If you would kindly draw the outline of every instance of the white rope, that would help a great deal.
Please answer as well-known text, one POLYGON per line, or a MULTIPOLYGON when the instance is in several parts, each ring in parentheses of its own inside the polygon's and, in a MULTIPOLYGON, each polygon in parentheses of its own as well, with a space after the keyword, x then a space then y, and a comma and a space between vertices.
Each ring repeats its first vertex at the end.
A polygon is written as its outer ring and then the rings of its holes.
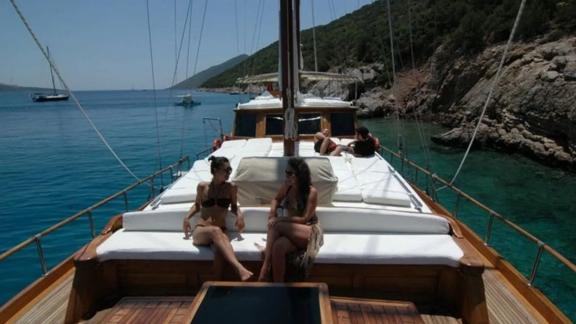
MULTIPOLYGON (((149 45, 149 49, 151 69, 153 90, 153 99, 155 116, 156 138, 157 154, 158 170, 161 170, 163 168, 161 148, 160 138, 160 134, 158 116, 157 95, 156 90, 155 79, 155 75, 153 55, 152 39, 150 19, 150 11, 149 0, 146 1, 147 19, 148 35, 149 45)), ((161 181, 163 182, 163 177, 161 177, 161 181)))
POLYGON ((97 134, 100 139, 114 157, 125 170, 133 177, 137 180, 141 181, 122 160, 114 150, 108 142, 104 136, 98 129, 87 113, 82 106, 61 75, 59 71, 54 63, 49 57, 43 48, 37 37, 33 31, 17 5, 14 0, 10 0, 12 5, 20 19, 23 23, 37 46, 40 50, 52 69, 53 69, 56 75, 65 89, 69 94, 74 102, 76 106, 84 116, 90 125, 97 134))
MULTIPOLYGON (((458 168, 449 184, 452 185, 458 176, 468 156, 486 111, 489 104, 494 91, 496 87, 500 80, 503 67, 505 61, 511 44, 517 28, 519 24, 521 16, 523 12, 525 6, 526 0, 522 0, 512 29, 500 62, 498 68, 494 81, 491 86, 490 90, 483 107, 482 111, 475 128, 471 139, 469 143, 466 151, 462 159, 458 168)), ((447 186, 444 186, 437 190, 443 189, 447 186)))

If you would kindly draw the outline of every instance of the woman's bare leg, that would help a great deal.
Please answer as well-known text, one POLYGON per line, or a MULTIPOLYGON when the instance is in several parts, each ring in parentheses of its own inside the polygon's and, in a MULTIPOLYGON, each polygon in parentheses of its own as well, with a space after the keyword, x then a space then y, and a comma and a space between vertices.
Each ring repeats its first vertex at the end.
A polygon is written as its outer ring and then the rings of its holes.
POLYGON ((224 267, 225 260, 223 255, 220 253, 219 249, 215 248, 214 251, 214 262, 213 260, 214 268, 214 273, 216 280, 221 280, 223 279, 224 267))
POLYGON ((284 281, 285 271, 286 255, 291 252, 295 251, 297 249, 302 249, 307 247, 312 231, 311 227, 308 225, 300 224, 289 222, 280 222, 275 224, 274 229, 278 237, 275 242, 271 251, 272 252, 270 257, 272 261, 273 280, 276 282, 280 282, 284 281))
POLYGON ((330 143, 330 139, 329 137, 325 137, 320 147, 320 155, 325 155, 327 151, 328 147, 330 143))
POLYGON ((258 281, 266 281, 271 267, 271 263, 272 249, 275 241, 278 235, 276 230, 275 230, 274 226, 268 226, 266 246, 264 253, 264 258, 261 269, 259 274, 258 281))
POLYGON ((296 246, 286 237, 279 237, 275 242, 273 247, 272 254, 272 264, 273 282, 281 282, 285 281, 286 263, 286 255, 297 250, 296 246))
POLYGON ((242 281, 247 280, 254 274, 248 270, 238 261, 228 238, 219 227, 213 226, 198 226, 193 233, 193 243, 196 245, 205 245, 214 244, 214 246, 227 262, 231 264, 234 267, 242 281))

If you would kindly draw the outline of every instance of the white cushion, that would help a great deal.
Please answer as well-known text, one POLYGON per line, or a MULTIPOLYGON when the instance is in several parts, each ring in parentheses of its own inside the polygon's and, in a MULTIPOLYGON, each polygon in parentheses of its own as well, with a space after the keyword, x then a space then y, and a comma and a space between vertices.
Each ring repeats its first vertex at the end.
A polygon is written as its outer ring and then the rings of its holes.
POLYGON ((220 157, 225 157, 229 159, 229 160, 233 158, 238 154, 241 149, 242 148, 234 147, 228 147, 226 148, 220 148, 209 155, 210 156, 206 158, 206 160, 211 156, 220 157))
POLYGON ((380 235, 358 234, 324 234, 324 242, 315 261, 316 263, 357 264, 385 264, 408 265, 445 265, 455 267, 459 266, 459 261, 464 253, 449 235, 380 235))
POLYGON ((220 148, 226 149, 227 148, 239 148, 244 147, 247 141, 244 139, 240 139, 238 140, 232 140, 224 141, 221 146, 220 148))
MULTIPOLYGON (((182 231, 183 218, 188 214, 189 209, 185 209, 173 210, 169 209, 160 210, 128 212, 123 214, 123 228, 127 231, 182 231)), ((267 221, 270 209, 266 207, 246 207, 241 209, 245 219, 245 232, 261 232, 265 233, 267 230, 267 221)), ((236 217, 229 211, 226 220, 226 227, 230 230, 234 230, 236 217)), ((200 217, 199 213, 189 221, 194 228, 200 217)))
MULTIPOLYGON (((356 234, 324 234, 324 243, 317 256, 315 263, 356 264, 387 264, 410 265, 444 265, 457 267, 463 254, 461 250, 449 235, 378 235, 356 234)), ((214 254, 210 247, 193 245, 191 239, 185 240, 182 232, 134 232, 119 230, 96 248, 97 256, 100 261, 119 259, 124 260, 201 260, 208 261, 213 260, 214 254)), ((256 245, 265 246, 266 233, 244 233, 240 234, 232 233, 230 237, 235 254, 240 261, 255 261, 262 260, 262 255, 256 245)))
POLYGON ((409 193, 402 185, 398 179, 391 173, 387 172, 366 172, 357 176, 357 177, 362 187, 362 197, 365 203, 369 203, 391 205, 406 207, 411 207, 411 201, 409 193))
POLYGON ((326 233, 364 233, 393 234, 405 233, 408 234, 447 234, 451 231, 449 223, 445 218, 431 214, 415 213, 386 210, 374 210, 357 208, 329 207, 318 207, 317 212, 321 226, 326 233))
POLYGON ((241 157, 264 157, 268 155, 272 147, 272 138, 254 138, 248 140, 245 146, 240 149, 237 154, 241 157))
POLYGON ((353 173, 358 176, 367 172, 390 172, 390 165, 383 159, 377 156, 373 156, 371 157, 358 157, 352 158, 350 162, 353 173))
MULTIPOLYGON (((430 214, 404 212, 385 210, 371 210, 358 208, 330 207, 318 207, 316 213, 320 221, 321 226, 327 233, 368 233, 391 234, 403 233, 414 234, 448 234, 450 230, 449 222, 445 218, 430 214)), ((123 215, 123 226, 126 231, 181 231, 183 219, 189 209, 181 209, 179 210, 160 210, 129 212, 123 215)), ((245 232, 267 232, 267 221, 270 209, 266 207, 245 207, 240 209, 245 217, 245 232)), ((229 230, 234 230, 235 216, 229 212, 226 221, 226 225, 229 230)), ((192 227, 196 224, 200 216, 196 214, 191 220, 192 227)))
POLYGON ((354 139, 348 138, 343 138, 341 139, 340 140, 340 144, 343 145, 347 145, 352 142, 354 141, 354 139))
POLYGON ((344 157, 338 156, 328 156, 327 158, 329 159, 333 169, 335 175, 338 179, 337 189, 332 200, 337 201, 360 202, 362 201, 362 191, 359 183, 353 174, 348 165, 344 157))
MULTIPOLYGON (((196 246, 192 244, 192 239, 184 239, 183 232, 143 232, 119 230, 97 247, 96 251, 99 261, 114 260, 201 260, 209 261, 214 259, 214 254, 212 248, 208 246, 196 246)), ((235 253, 239 260, 244 261, 256 261, 261 260, 261 254, 255 244, 265 246, 266 233, 241 233, 243 234, 232 233, 230 236, 235 253)))
MULTIPOLYGON (((240 204, 244 206, 267 205, 274 199, 279 189, 285 181, 285 172, 289 158, 285 157, 247 157, 242 159, 239 166, 233 181, 238 187, 238 200, 240 204)), ((323 157, 313 157, 304 159, 310 168, 312 184, 316 187, 318 194, 318 204, 325 205, 332 203, 332 198, 337 186, 337 179, 334 177, 331 165, 327 159, 323 157)))
POLYGON ((176 189, 167 190, 164 192, 160 201, 161 204, 171 204, 175 203, 194 202, 196 198, 196 191, 182 188, 174 188, 176 189))

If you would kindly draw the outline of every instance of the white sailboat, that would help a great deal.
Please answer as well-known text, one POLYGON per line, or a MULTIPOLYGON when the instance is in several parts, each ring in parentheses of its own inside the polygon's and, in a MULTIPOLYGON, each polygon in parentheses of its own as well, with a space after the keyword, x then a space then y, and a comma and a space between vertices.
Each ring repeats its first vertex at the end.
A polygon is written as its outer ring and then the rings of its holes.
MULTIPOLYGON (((62 94, 57 93, 55 85, 52 67, 50 67, 50 71, 53 89, 52 94, 50 94, 36 93, 32 94, 32 98, 33 102, 39 102, 60 101, 66 101, 70 98, 68 94, 62 94)), ((49 49, 47 46, 47 52, 49 56, 49 49)))

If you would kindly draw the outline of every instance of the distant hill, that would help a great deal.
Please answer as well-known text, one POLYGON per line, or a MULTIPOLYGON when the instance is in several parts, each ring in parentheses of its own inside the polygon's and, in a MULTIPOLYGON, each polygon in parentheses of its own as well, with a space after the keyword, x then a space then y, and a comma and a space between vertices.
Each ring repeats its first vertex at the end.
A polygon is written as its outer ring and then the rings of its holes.
MULTIPOLYGON (((394 33, 395 61, 398 70, 411 69, 411 55, 410 38, 412 38, 415 66, 425 63, 440 45, 448 46, 453 57, 478 54, 486 47, 506 41, 517 11, 519 1, 497 0, 484 1, 474 0, 414 0, 410 1, 391 1, 394 33)), ((327 71, 336 68, 361 66, 373 63, 383 63, 386 71, 391 69, 386 2, 376 1, 325 25, 317 26, 316 33, 319 71, 327 71)), ((576 0, 539 0, 529 2, 526 7, 516 35, 516 41, 526 41, 553 31, 556 38, 565 35, 573 35, 576 30, 576 0)), ((207 81, 202 87, 215 88, 232 86, 238 77, 279 71, 277 54, 278 42, 274 42, 251 56, 242 63, 207 81)), ((311 28, 301 32, 302 53, 306 70, 314 70, 313 40, 311 28)))
POLYGON ((4 84, 0 83, 0 91, 51 91, 52 89, 45 88, 31 87, 25 87, 21 86, 4 84))
POLYGON ((211 78, 224 72, 243 62, 249 56, 245 54, 242 54, 231 59, 223 63, 209 68, 196 74, 193 76, 173 86, 172 89, 185 89, 198 88, 205 82, 211 78))

